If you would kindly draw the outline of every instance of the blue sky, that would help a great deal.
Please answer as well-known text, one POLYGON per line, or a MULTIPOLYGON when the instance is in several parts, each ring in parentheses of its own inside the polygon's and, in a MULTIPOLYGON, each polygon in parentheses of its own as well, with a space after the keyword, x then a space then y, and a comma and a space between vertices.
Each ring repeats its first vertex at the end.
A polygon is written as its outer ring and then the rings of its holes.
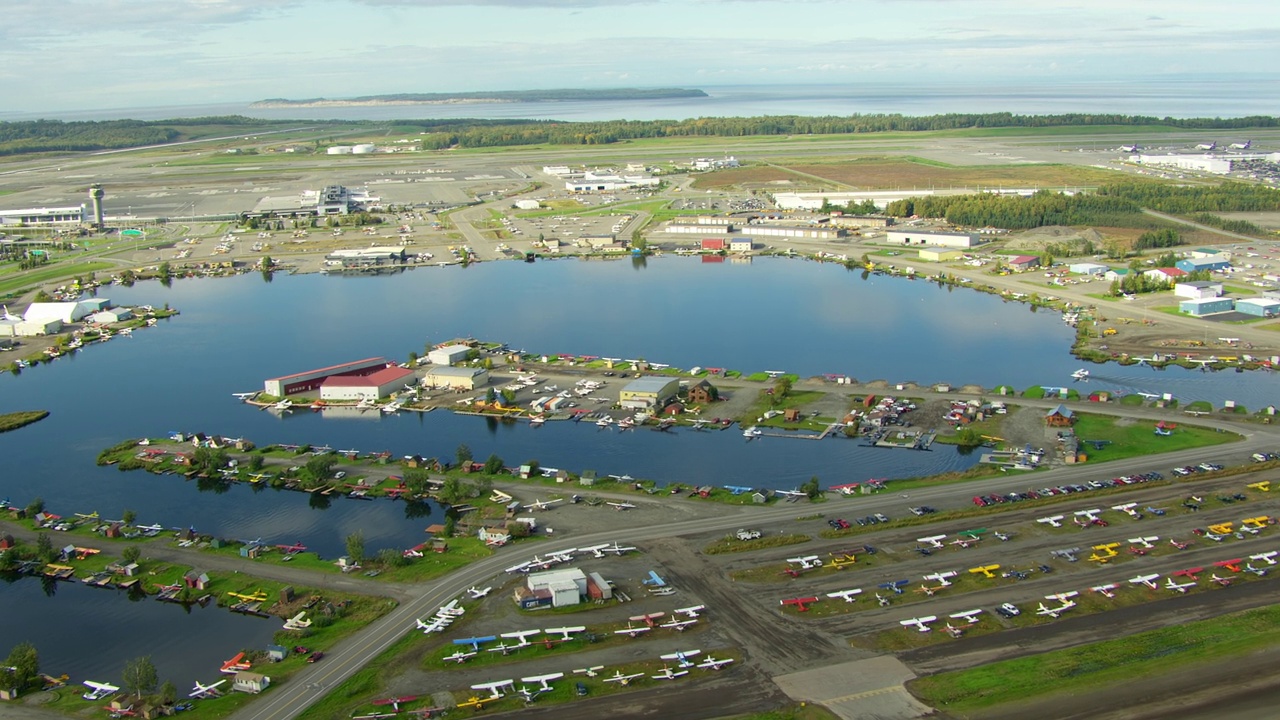
POLYGON ((8 111, 43 111, 235 102, 274 97, 346 97, 364 94, 581 87, 948 82, 1140 80, 1172 75, 1273 72, 1280 63, 1280 16, 1273 0, 1235 0, 1217 4, 1194 0, 869 0, 773 2, 769 0, 385 0, 43 0, 8 5, 0 32, 0 82, 8 111))

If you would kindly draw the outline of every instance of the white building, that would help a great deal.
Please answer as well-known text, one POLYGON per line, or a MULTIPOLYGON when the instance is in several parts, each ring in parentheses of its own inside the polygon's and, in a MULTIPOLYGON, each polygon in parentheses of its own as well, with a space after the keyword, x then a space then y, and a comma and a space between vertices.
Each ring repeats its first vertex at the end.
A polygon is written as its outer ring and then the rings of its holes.
POLYGON ((1206 281, 1177 282, 1173 288, 1175 296, 1195 299, 1220 297, 1225 289, 1223 283, 1206 281))
POLYGON ((1141 154, 1130 157, 1130 161, 1139 164, 1173 168, 1215 174, 1227 174, 1231 172, 1232 164, 1230 160, 1208 155, 1149 155, 1141 154))
POLYGON ((329 155, 336 155, 353 154, 353 146, 332 146, 327 149, 326 153, 329 155))
POLYGON ((572 170, 568 166, 561 165, 557 166, 544 166, 541 171, 546 174, 563 177, 572 174, 572 170))
POLYGON ((732 252, 750 252, 753 248, 753 242, 751 238, 735 238, 730 240, 729 249, 732 252))
POLYGON ((369 374, 361 375, 334 375, 326 378, 320 385, 320 399, 337 401, 358 400, 375 401, 403 389, 405 385, 414 382, 414 373, 408 369, 392 366, 369 374))
POLYGON ((61 330, 63 325, 62 321, 56 318, 47 318, 36 320, 25 320, 18 322, 14 325, 14 334, 18 336, 25 337, 43 336, 56 333, 61 330))
POLYGON ((426 373, 422 380, 422 386, 433 388, 445 388, 470 390, 487 385, 489 381, 489 372, 481 368, 454 367, 441 365, 431 367, 426 373))
POLYGON ((740 163, 734 156, 729 156, 721 159, 713 158, 697 158, 692 161, 692 167, 696 170, 708 170, 740 167, 740 163))
POLYGON ((115 308, 96 312, 89 316, 89 320, 94 323, 106 324, 115 323, 130 319, 134 316, 132 312, 129 308, 115 308))
POLYGON ((971 248, 980 243, 980 239, 976 234, 919 230, 890 230, 886 232, 887 242, 901 244, 924 244, 955 248, 971 248))
POLYGON ((78 206, 5 210, 0 210, 0 225, 22 224, 27 225, 78 224, 87 221, 85 207, 78 206))
POLYGON ((63 324, 68 324, 79 321, 91 313, 105 308, 108 303, 104 298, 80 301, 32 303, 23 314, 23 319, 29 321, 41 321, 53 319, 57 319, 63 324))
POLYGON ((580 178, 571 179, 566 181, 565 185, 566 191, 578 193, 601 192, 608 192, 639 187, 657 186, 661 182, 659 178, 645 175, 625 175, 597 174, 593 172, 587 172, 580 178))
POLYGON ((575 568, 568 568, 529 574, 527 578, 527 588, 532 592, 543 590, 551 593, 553 607, 560 607, 578 604, 587 593, 587 577, 581 569, 575 568))
POLYGON ((515 208, 525 210, 538 210, 541 206, 541 202, 535 199, 521 199, 514 202, 515 208))
POLYGON ((780 210, 820 210, 825 201, 833 205, 842 206, 852 203, 859 203, 871 200, 877 207, 882 209, 892 202, 909 198, 934 195, 934 190, 913 190, 909 191, 874 191, 831 193, 815 192, 801 193, 791 192, 774 194, 774 202, 780 210))
POLYGON ((372 143, 361 143, 353 146, 351 150, 352 154, 373 154, 376 150, 376 146, 372 143))
POLYGON ((1106 265, 1098 263, 1085 262, 1069 264, 1068 268, 1071 273, 1093 275, 1102 275, 1107 272, 1110 268, 1106 265))
POLYGON ((454 363, 465 360, 471 351, 469 346, 462 344, 456 344, 433 349, 428 354, 428 358, 432 364, 443 366, 448 366, 454 363))

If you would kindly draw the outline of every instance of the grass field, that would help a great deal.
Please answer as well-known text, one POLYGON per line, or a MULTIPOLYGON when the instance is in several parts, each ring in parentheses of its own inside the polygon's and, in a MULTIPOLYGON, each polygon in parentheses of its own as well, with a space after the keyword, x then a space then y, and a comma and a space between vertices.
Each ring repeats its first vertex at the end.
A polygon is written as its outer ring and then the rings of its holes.
POLYGON ((1100 451, 1086 444, 1090 462, 1118 460, 1131 457, 1146 456, 1192 448, 1220 444, 1240 439, 1239 435, 1201 427, 1178 424, 1169 436, 1156 435, 1154 423, 1147 421, 1130 421, 1109 416, 1082 414, 1076 414, 1075 434, 1083 440, 1111 440, 1100 451))
POLYGON ((0 296, 58 279, 86 275, 113 267, 111 263, 101 262, 86 262, 82 263, 61 264, 57 263, 28 274, 0 279, 0 296))
POLYGON ((956 166, 918 158, 888 158, 876 157, 836 163, 806 164, 779 163, 780 167, 770 166, 755 166, 719 171, 700 176, 693 185, 698 188, 714 188, 748 184, 758 184, 814 176, 836 184, 864 188, 941 187, 974 187, 984 185, 1017 184, 1051 188, 1067 186, 1094 186, 1127 178, 1118 172, 1074 165, 1049 164, 956 166))
POLYGON ((1244 655, 1280 642, 1280 606, 1270 606, 1207 620, 1193 622, 1106 641, 914 680, 908 688, 926 703, 949 712, 963 713, 1052 693, 1061 694, 1097 688, 1100 684, 1122 682, 1165 673, 1184 666, 1244 655))

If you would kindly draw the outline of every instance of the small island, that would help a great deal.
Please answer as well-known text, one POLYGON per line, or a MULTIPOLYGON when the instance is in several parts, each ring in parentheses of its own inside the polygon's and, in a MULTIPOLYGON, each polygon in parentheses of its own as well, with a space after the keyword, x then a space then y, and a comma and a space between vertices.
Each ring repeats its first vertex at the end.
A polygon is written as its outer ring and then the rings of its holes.
POLYGON ((571 101, 616 101, 708 97, 707 93, 699 89, 669 88, 614 88, 610 89, 566 89, 462 92, 458 93, 408 93, 364 96, 348 98, 322 98, 300 99, 272 98, 251 103, 250 108, 321 107, 433 104, 564 102, 571 101))
POLYGON ((40 421, 49 415, 49 411, 40 410, 36 411, 25 411, 2 414, 0 414, 0 433, 18 429, 27 425, 40 421))

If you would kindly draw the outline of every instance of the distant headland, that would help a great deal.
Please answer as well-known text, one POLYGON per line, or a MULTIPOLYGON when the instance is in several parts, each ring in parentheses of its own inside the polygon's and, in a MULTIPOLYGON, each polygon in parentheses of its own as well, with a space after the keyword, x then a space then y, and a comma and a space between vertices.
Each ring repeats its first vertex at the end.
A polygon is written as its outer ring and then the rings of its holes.
POLYGON ((707 93, 699 89, 671 88, 616 88, 612 89, 563 89, 508 91, 488 91, 453 93, 411 93, 375 95, 347 98, 322 98, 300 99, 270 98, 252 103, 250 108, 342 107, 384 105, 415 105, 477 103, 526 103, 541 102, 641 100, 707 97, 707 93))

